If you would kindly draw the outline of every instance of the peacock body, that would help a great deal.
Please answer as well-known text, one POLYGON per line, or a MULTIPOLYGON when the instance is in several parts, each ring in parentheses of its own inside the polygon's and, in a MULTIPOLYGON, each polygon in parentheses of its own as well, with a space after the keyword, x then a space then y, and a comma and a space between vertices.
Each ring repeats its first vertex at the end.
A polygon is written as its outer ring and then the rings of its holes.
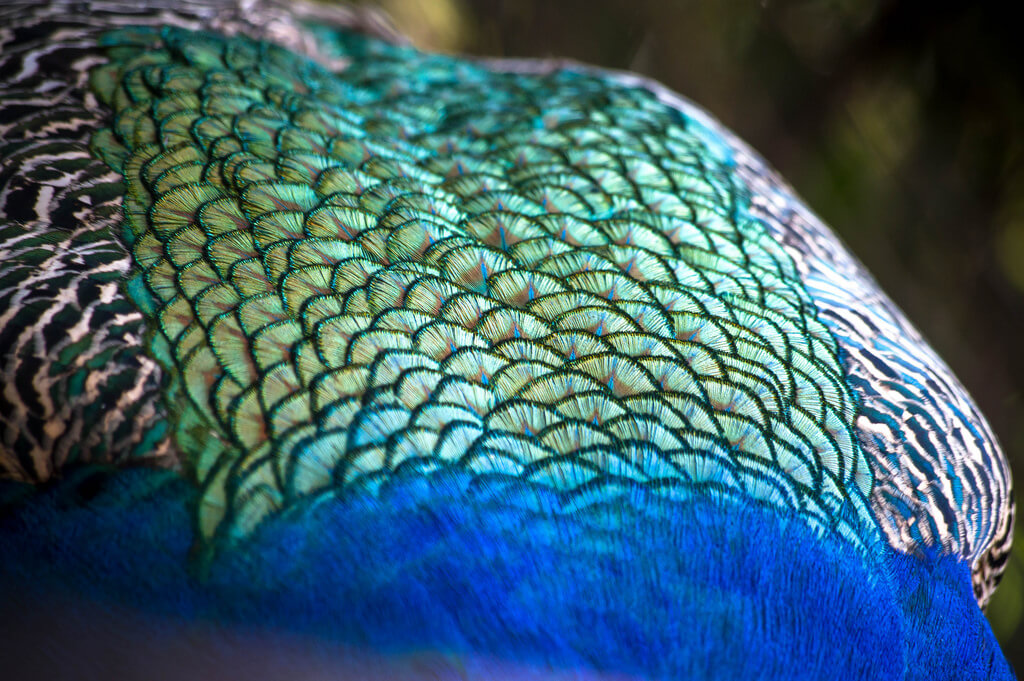
POLYGON ((982 612, 1008 556, 1013 510, 1007 462, 966 392, 859 264, 756 155, 692 104, 642 78, 567 63, 471 60, 416 51, 367 14, 270 1, 200 3, 148 1, 131 6, 115 2, 16 4, 0 10, 0 246, 0 476, 3 619, 19 628, 25 670, 75 662, 76 676, 140 675, 203 674, 221 665, 257 678, 302 675, 312 654, 340 678, 531 678, 1012 679, 982 612), (41 661, 30 646, 60 630, 65 634, 41 661))

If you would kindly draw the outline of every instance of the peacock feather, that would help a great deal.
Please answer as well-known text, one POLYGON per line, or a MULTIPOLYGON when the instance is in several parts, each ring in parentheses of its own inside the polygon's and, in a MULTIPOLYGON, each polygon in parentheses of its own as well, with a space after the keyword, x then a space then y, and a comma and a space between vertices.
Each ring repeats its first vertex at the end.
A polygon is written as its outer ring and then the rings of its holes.
POLYGON ((455 679, 534 673, 624 674, 631 678, 935 678, 1012 678, 981 612, 1006 561, 1013 518, 1009 470, 993 436, 963 388, 858 263, 753 152, 693 105, 643 78, 566 63, 472 60, 417 51, 366 14, 273 2, 146 3, 52 2, 0 9, 0 225, 0 476, 0 543, 11 604, 36 591, 128 606, 173 622, 207 619, 223 630, 254 623, 350 647, 335 672, 369 678, 360 655, 402 660, 424 651, 456 659, 455 679))

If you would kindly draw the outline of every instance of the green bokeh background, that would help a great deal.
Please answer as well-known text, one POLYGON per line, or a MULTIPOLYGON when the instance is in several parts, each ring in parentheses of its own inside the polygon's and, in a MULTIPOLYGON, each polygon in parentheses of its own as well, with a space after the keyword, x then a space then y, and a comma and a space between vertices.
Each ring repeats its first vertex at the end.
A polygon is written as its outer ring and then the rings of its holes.
MULTIPOLYGON (((565 57, 649 75, 701 105, 760 151, 839 234, 950 365, 987 416, 1017 472, 1024 469, 1024 358, 1016 342, 1024 333, 1024 38, 1010 11, 983 3, 860 0, 367 0, 363 4, 380 6, 418 47, 495 56, 565 57)), ((1024 670, 1024 540, 1018 531, 1018 548, 987 613, 1008 657, 1018 670, 1024 670)))

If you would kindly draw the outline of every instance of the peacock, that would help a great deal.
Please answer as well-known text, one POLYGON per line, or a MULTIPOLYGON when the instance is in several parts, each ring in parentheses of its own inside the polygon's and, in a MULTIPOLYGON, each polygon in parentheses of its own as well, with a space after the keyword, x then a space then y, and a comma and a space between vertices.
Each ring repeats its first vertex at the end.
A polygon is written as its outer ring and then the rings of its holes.
POLYGON ((282 0, 17 0, 0 8, 0 662, 3 678, 699 679, 1013 679, 983 612, 1007 560, 1014 516, 1010 472, 994 436, 962 386, 853 256, 756 153, 695 105, 647 78, 563 61, 475 59, 419 51, 373 12, 282 0))

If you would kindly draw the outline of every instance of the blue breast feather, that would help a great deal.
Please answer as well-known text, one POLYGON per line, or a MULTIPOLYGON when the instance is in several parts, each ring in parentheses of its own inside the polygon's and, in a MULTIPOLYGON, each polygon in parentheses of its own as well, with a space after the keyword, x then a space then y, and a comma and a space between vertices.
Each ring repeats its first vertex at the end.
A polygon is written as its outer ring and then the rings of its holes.
MULTIPOLYGON (((873 565, 839 542, 826 542, 800 522, 749 504, 698 498, 686 503, 665 501, 637 489, 633 505, 568 516, 509 508, 508 499, 519 497, 524 508, 544 509, 543 493, 498 481, 493 489, 457 475, 393 480, 378 500, 337 500, 267 524, 244 550, 228 556, 200 578, 190 570, 192 488, 171 473, 119 470, 82 470, 8 514, 0 526, 5 545, 4 585, 13 595, 1 616, 13 623, 27 618, 12 607, 29 604, 77 632, 66 620, 107 615, 125 607, 145 614, 146 639, 135 644, 159 660, 161 643, 192 635, 198 622, 239 629, 261 644, 261 655, 296 662, 295 656, 321 656, 333 674, 400 675, 422 667, 426 651, 442 656, 430 678, 485 678, 499 670, 513 678, 556 678, 572 669, 584 678, 975 679, 1012 678, 989 627, 973 601, 967 565, 949 556, 910 556, 886 549, 873 565), (294 632, 314 642, 295 650, 288 645, 294 632), (362 659, 375 652, 387 661, 362 659)), ((253 642, 202 630, 207 638, 191 669, 246 669, 253 642)), ((48 651, 88 679, 89 658, 75 659, 70 651, 48 651)), ((129 635, 119 634, 95 647, 122 646, 129 635)))

